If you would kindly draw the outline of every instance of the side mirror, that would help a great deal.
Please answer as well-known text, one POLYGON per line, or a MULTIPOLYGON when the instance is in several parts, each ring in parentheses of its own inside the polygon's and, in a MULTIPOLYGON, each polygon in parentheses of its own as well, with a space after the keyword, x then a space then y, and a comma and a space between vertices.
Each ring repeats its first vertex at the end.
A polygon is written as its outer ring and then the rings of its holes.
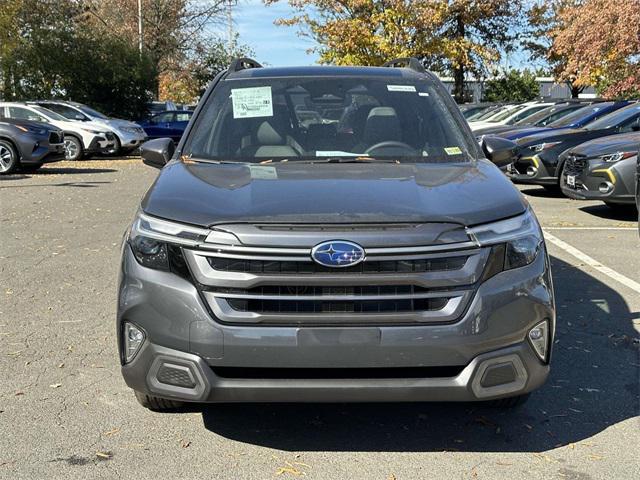
POLYGON ((175 144, 173 140, 169 138, 160 138, 145 142, 140 148, 141 150, 141 155, 144 164, 148 165, 155 168, 162 169, 166 163, 170 161, 175 151, 175 144))
POLYGON ((487 158, 497 166, 501 168, 513 162, 515 158, 517 150, 517 145, 513 141, 496 136, 488 135, 483 138, 481 145, 483 151, 487 158))

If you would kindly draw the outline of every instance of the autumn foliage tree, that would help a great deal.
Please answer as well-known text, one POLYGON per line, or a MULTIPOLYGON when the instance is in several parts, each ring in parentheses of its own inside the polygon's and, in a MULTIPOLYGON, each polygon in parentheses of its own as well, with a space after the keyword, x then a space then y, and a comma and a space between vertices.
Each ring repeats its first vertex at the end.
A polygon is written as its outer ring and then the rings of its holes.
POLYGON ((640 0, 585 0, 558 10, 559 25, 551 31, 553 43, 549 54, 566 59, 559 75, 560 79, 572 78, 577 85, 594 85, 605 97, 640 97, 640 0))
MULTIPOLYGON (((499 60, 501 50, 508 48, 512 40, 511 31, 521 4, 521 0, 287 0, 295 14, 288 18, 278 19, 278 24, 300 26, 300 33, 316 40, 321 63, 343 64, 379 65, 395 57, 414 56, 422 59, 426 66, 435 70, 452 74, 455 80, 454 94, 460 102, 464 96, 463 88, 466 73, 470 72, 477 75, 488 71, 488 65, 499 60)), ((264 0, 268 4, 275 3, 280 0, 264 0)))

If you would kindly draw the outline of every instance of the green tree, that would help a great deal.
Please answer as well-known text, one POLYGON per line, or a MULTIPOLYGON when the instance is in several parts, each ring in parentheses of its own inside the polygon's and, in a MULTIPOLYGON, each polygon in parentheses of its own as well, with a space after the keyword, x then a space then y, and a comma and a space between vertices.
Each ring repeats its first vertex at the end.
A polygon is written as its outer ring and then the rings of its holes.
POLYGON ((527 70, 521 72, 514 69, 508 72, 503 76, 489 80, 485 84, 484 101, 496 102, 505 101, 528 101, 536 99, 540 94, 540 88, 537 82, 534 74, 527 70))
POLYGON ((5 9, 6 4, 0 4, 0 19, 12 28, 3 34, 12 40, 0 49, 0 91, 5 100, 31 100, 41 98, 58 98, 71 99, 87 103, 108 113, 135 118, 142 113, 155 88, 157 75, 153 63, 145 56, 140 56, 137 50, 118 38, 107 35, 94 35, 92 30, 86 28, 82 3, 74 0, 18 0, 12 10, 5 9))
MULTIPOLYGON (((301 34, 310 37, 318 43, 321 63, 379 65, 393 57, 412 56, 422 59, 425 65, 434 70, 453 74, 455 81, 454 95, 458 101, 464 100, 464 83, 467 72, 477 75, 487 72, 491 64, 499 61, 501 51, 509 50, 514 40, 512 32, 522 5, 522 0, 287 0, 294 11, 293 17, 277 20, 278 25, 298 25, 301 34)), ((280 0, 263 0, 269 5, 280 0)))

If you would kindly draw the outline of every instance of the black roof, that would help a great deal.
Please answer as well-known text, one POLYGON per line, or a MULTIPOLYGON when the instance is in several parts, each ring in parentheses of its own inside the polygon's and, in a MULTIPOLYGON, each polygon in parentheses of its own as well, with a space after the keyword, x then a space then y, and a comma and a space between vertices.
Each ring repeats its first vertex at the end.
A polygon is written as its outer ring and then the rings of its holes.
MULTIPOLYGON (((362 66, 358 67, 350 66, 298 66, 294 67, 274 67, 248 68, 233 72, 229 72, 226 78, 231 79, 254 78, 283 77, 298 77, 307 76, 311 77, 324 76, 336 77, 341 76, 372 77, 409 78, 424 78, 426 74, 407 68, 376 67, 362 66)), ((433 75, 426 72, 427 76, 433 75)))

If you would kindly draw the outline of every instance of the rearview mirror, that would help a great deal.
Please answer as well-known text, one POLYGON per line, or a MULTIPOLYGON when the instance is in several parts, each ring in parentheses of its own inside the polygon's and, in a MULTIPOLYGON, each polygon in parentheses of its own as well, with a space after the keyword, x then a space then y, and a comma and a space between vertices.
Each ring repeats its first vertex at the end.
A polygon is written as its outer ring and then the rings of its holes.
POLYGON ((514 161, 517 149, 517 145, 512 141, 496 136, 488 135, 483 138, 481 145, 483 151, 487 158, 497 166, 503 168, 514 161))
POLYGON ((164 167, 164 165, 170 161, 175 151, 175 144, 173 140, 169 138, 160 138, 145 142, 140 148, 141 150, 141 156, 144 164, 160 169, 164 167))

